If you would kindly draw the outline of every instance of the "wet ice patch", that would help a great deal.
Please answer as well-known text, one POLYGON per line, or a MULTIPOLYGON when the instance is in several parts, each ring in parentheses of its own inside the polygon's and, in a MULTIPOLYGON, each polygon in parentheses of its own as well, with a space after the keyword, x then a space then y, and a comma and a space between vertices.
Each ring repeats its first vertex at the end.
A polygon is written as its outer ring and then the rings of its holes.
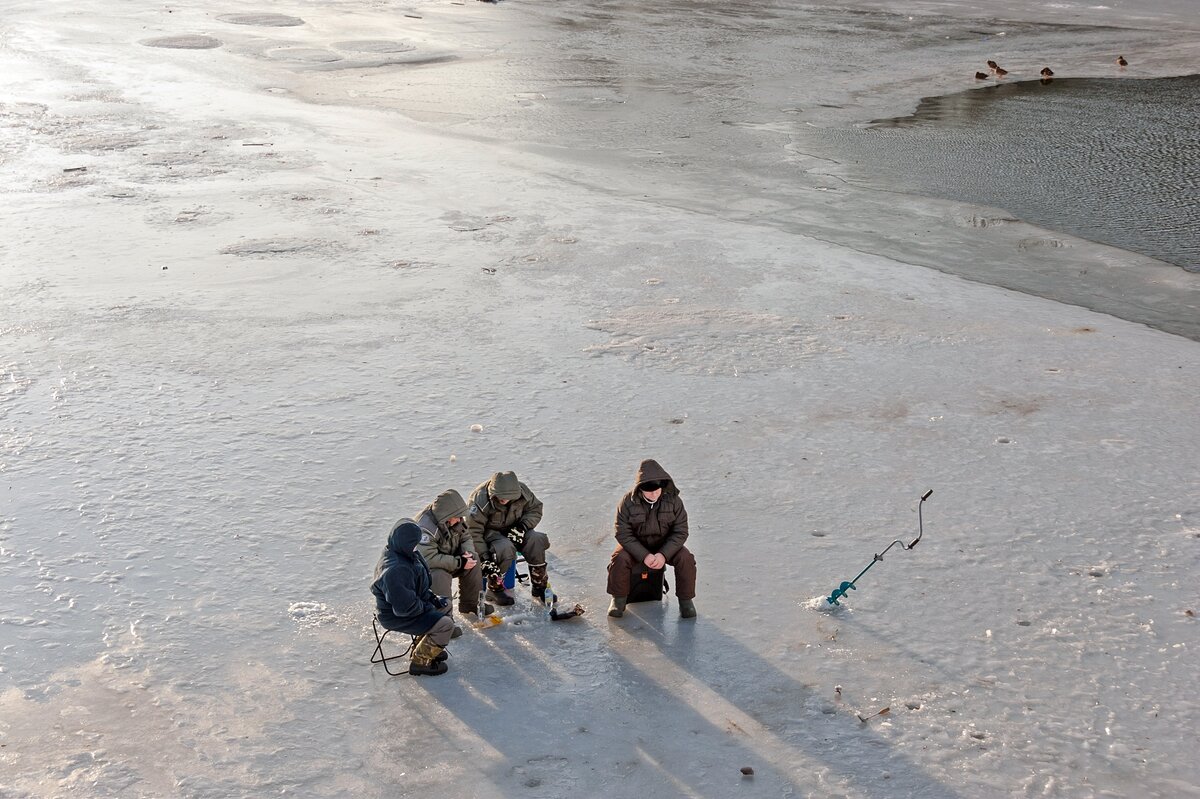
POLYGON ((301 626, 317 626, 332 623, 337 620, 337 616, 329 610, 325 604, 314 602, 294 602, 288 606, 288 615, 301 626))
POLYGON ((198 50, 219 48, 222 44, 221 40, 209 36, 199 35, 181 35, 175 36, 159 37, 140 41, 143 46, 170 49, 185 49, 198 50))
POLYGON ((321 242, 299 238, 282 237, 278 238, 252 239, 245 239, 221 248, 220 253, 229 255, 246 256, 277 255, 316 249, 321 246, 321 242))
POLYGON ((692 374, 721 374, 733 376, 791 368, 799 361, 832 350, 801 324, 777 315, 730 309, 698 308, 632 307, 609 318, 588 322, 588 328, 608 333, 613 337, 608 342, 586 348, 586 352, 596 355, 611 354, 632 361, 692 374))
POLYGON ((414 45, 400 41, 388 40, 358 40, 354 41, 337 42, 332 45, 336 49, 348 52, 358 52, 363 53, 386 54, 408 52, 416 49, 414 45))
POLYGON ((230 14, 218 15, 217 19, 231 24, 267 27, 287 27, 304 25, 305 21, 301 18, 286 15, 269 13, 260 14, 230 14))
POLYGON ((341 60, 341 56, 327 50, 316 48, 278 48, 267 52, 267 57, 276 60, 303 63, 329 63, 341 60))

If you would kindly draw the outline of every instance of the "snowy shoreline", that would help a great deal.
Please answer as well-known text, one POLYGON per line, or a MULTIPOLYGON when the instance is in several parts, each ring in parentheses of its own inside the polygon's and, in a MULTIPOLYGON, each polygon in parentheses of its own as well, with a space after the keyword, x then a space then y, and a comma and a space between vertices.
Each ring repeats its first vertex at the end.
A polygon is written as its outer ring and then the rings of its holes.
MULTIPOLYGON (((1200 796, 1200 776, 1185 734, 1199 723, 1195 573, 1200 566, 1199 431, 1192 423, 1200 363, 1197 343, 1090 311, 958 278, 878 254, 856 223, 866 201, 787 147, 792 127, 744 113, 764 101, 808 109, 835 95, 874 109, 890 78, 839 71, 830 53, 880 49, 859 25, 894 19, 848 13, 802 42, 813 78, 795 90, 738 80, 782 52, 741 46, 760 32, 744 4, 621 9, 596 4, 343 2, 212 6, 13 4, 0 37, 0 168, 4 175, 0 291, 0 796, 733 796, 1200 796), (371 668, 369 575, 390 524, 451 486, 465 492, 500 468, 515 470, 545 502, 552 585, 590 613, 575 623, 541 621, 470 632, 451 646, 451 672, 422 682, 371 668), (656 457, 674 476, 687 503, 700 570, 699 620, 681 624, 673 601, 608 621, 603 590, 613 511, 641 457, 656 457), (876 566, 840 610, 808 609, 894 538, 913 535, 916 498, 929 487, 923 543, 876 566), (167 49, 137 42, 187 34, 221 40, 215 49, 167 49), (222 14, 277 13, 305 23, 278 27, 227 22, 222 14), (754 59, 717 64, 708 55, 738 51, 754 59)), ((923 242, 928 258, 1002 252, 1006 240, 988 227, 945 238, 934 206, 896 203, 888 235, 923 242)), ((949 84, 961 50, 929 45, 892 99, 949 84)), ((1182 7, 1163 2, 1147 39, 1186 40, 1182 7)), ((1073 11, 1011 3, 994 12, 1064 22, 1073 11)), ((526 591, 512 613, 534 612, 526 591)))

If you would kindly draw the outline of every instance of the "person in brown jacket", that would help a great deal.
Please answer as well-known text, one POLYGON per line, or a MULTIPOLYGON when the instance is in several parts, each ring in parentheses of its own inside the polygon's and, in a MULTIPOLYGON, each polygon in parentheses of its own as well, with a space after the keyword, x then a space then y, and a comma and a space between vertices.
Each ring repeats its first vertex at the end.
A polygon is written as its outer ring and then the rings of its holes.
POLYGON ((618 545, 611 558, 608 570, 607 591, 612 597, 608 613, 612 618, 623 616, 634 570, 642 568, 661 569, 670 564, 674 570, 681 618, 693 618, 697 615, 694 602, 697 573, 695 556, 683 545, 689 536, 688 517, 678 489, 670 475, 654 460, 645 460, 640 463, 634 488, 621 499, 617 509, 615 524, 615 535, 618 545))

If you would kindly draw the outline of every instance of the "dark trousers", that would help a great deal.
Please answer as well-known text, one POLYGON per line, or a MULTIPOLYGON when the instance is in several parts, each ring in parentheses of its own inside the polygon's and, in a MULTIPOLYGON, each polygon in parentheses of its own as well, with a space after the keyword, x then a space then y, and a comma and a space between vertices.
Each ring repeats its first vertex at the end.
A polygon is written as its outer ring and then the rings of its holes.
MULTIPOLYGON (((618 546, 612 555, 608 569, 607 593, 615 597, 628 597, 634 571, 645 568, 643 563, 634 559, 623 547, 618 546)), ((674 569, 675 585, 675 592, 678 599, 693 599, 696 593, 697 567, 694 555, 684 546, 666 562, 674 569)))

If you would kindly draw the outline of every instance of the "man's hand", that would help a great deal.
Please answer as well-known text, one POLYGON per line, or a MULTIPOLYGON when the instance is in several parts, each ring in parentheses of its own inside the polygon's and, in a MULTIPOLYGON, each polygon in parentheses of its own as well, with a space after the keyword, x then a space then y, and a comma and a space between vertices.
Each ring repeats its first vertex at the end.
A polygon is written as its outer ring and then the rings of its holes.
POLYGON ((644 559, 644 564, 649 568, 657 570, 665 567, 666 560, 660 553, 653 553, 647 555, 644 559))
POLYGON ((463 562, 462 567, 464 571, 469 571, 475 567, 477 563, 472 553, 466 552, 461 555, 463 562))

